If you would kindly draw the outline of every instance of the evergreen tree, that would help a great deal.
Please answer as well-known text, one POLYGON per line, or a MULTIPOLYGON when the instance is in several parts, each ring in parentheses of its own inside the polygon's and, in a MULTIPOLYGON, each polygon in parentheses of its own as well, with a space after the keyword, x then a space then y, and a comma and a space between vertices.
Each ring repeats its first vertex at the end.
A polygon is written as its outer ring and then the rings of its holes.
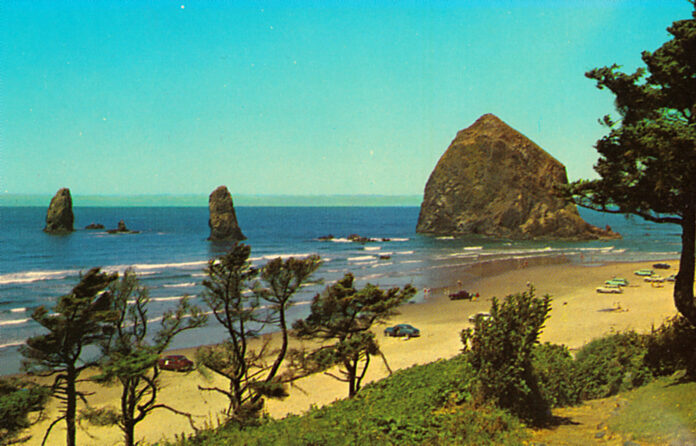
POLYGON ((358 291, 354 286, 354 277, 349 272, 340 280, 313 298, 310 314, 307 318, 294 322, 295 336, 301 339, 322 341, 320 347, 309 353, 298 351, 292 353, 296 365, 307 373, 322 371, 336 379, 349 383, 349 397, 353 396, 361 389, 361 384, 369 365, 371 356, 380 355, 388 367, 386 360, 382 354, 374 334, 370 330, 374 323, 383 321, 397 313, 395 309, 415 294, 416 290, 410 285, 406 285, 403 289, 393 288, 386 291, 370 284, 358 291), (326 371, 337 365, 339 366, 339 375, 326 371))
POLYGON ((147 315, 147 307, 150 300, 148 289, 141 285, 132 269, 127 269, 120 281, 112 283, 109 289, 113 297, 112 309, 115 316, 112 335, 102 345, 104 356, 100 365, 102 373, 94 378, 97 382, 118 383, 121 387, 120 412, 117 423, 123 432, 126 446, 133 446, 135 442, 135 426, 154 410, 162 408, 191 419, 190 415, 165 404, 157 403, 157 398, 160 387, 160 370, 157 366, 157 359, 169 346, 173 338, 183 331, 204 325, 208 318, 196 307, 191 305, 187 297, 182 298, 174 310, 165 312, 161 319, 159 330, 152 336, 147 315))
POLYGON ((242 244, 235 244, 227 255, 209 261, 206 271, 208 278, 202 282, 205 288, 203 297, 216 319, 227 331, 228 337, 222 344, 198 349, 197 360, 208 369, 225 378, 230 383, 227 389, 215 387, 199 387, 204 390, 222 393, 230 400, 226 415, 231 420, 242 423, 255 420, 263 406, 263 396, 281 398, 288 395, 283 385, 291 378, 278 373, 288 350, 288 329, 286 315, 287 310, 292 304, 292 297, 318 267, 320 263, 319 256, 311 256, 305 259, 273 260, 260 270, 252 266, 249 257, 251 250, 249 246, 242 244), (249 343, 263 332, 280 329, 281 346, 272 351, 268 339, 255 349, 249 343), (256 281, 260 274, 262 282, 256 281))
POLYGON ((38 307, 32 314, 32 318, 49 332, 29 338, 20 350, 25 359, 23 365, 25 370, 45 376, 55 376, 51 389, 53 395, 62 401, 61 416, 52 422, 44 437, 44 444, 53 426, 61 420, 65 420, 67 430, 66 437, 66 445, 75 446, 75 422, 77 398, 84 400, 85 395, 76 389, 79 375, 85 369, 96 364, 96 358, 85 358, 83 354, 85 347, 96 344, 108 337, 110 324, 113 320, 113 312, 110 311, 112 295, 106 289, 110 283, 117 279, 117 274, 102 273, 99 268, 93 268, 87 272, 69 294, 60 297, 52 314, 43 306, 38 307))
POLYGON ((696 6, 691 19, 676 21, 667 30, 673 37, 654 52, 642 52, 642 58, 648 69, 640 68, 631 74, 622 73, 617 65, 592 70, 585 75, 596 81, 599 89, 607 88, 616 96, 615 102, 619 117, 617 121, 606 115, 603 120, 610 133, 598 141, 595 146, 600 156, 595 168, 601 178, 594 180, 583 180, 572 183, 566 191, 570 199, 580 206, 601 211, 636 215, 653 222, 678 224, 681 228, 682 251, 674 291, 675 307, 696 327, 696 304, 694 300, 694 260, 696 253, 696 114, 696 6))

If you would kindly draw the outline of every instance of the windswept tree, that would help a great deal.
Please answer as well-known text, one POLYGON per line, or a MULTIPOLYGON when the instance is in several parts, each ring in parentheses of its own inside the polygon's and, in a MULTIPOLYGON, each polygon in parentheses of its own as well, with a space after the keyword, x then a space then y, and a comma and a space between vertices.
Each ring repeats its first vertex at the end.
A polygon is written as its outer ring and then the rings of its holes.
POLYGON ((595 146, 600 156, 595 168, 600 178, 595 180, 583 180, 572 183, 567 190, 568 195, 577 205, 605 212, 637 215, 651 222, 676 224, 681 227, 682 250, 674 290, 675 308, 696 327, 696 304, 694 300, 694 261, 696 252, 696 6, 691 18, 674 22, 667 30, 673 37, 654 52, 642 52, 642 58, 647 68, 640 68, 631 74, 622 73, 617 65, 595 69, 587 73, 587 77, 596 81, 599 89, 608 89, 615 97, 618 120, 606 115, 602 122, 609 128, 609 133, 597 142, 595 146))
POLYGON ((155 333, 151 333, 151 324, 148 317, 149 290, 139 282, 133 269, 127 269, 120 280, 112 283, 108 289, 113 296, 112 307, 114 318, 112 335, 102 343, 103 358, 100 364, 101 374, 93 378, 97 382, 116 383, 121 386, 120 411, 116 422, 123 432, 126 446, 133 446, 135 442, 135 426, 155 409, 166 409, 174 413, 191 418, 189 414, 157 401, 158 392, 160 388, 160 370, 157 365, 158 358, 169 346, 173 338, 181 332, 204 325, 208 317, 200 312, 200 308, 191 305, 187 297, 182 298, 175 309, 165 312, 161 318, 159 329, 155 333))
POLYGON ((99 268, 93 268, 80 278, 80 281, 69 294, 60 297, 52 314, 42 305, 32 312, 32 318, 49 332, 29 338, 20 350, 25 359, 23 363, 24 370, 44 376, 55 376, 51 388, 52 395, 62 401, 61 415, 49 425, 43 440, 44 444, 53 427, 61 420, 66 420, 66 445, 75 446, 75 423, 77 398, 85 399, 85 395, 76 388, 80 373, 87 368, 96 364, 96 357, 85 357, 84 352, 85 347, 98 344, 108 336, 113 316, 111 309, 112 294, 106 290, 110 283, 117 279, 117 274, 108 274, 101 272, 99 268))
POLYGON ((259 270, 249 262, 250 247, 243 244, 234 244, 229 253, 209 262, 206 271, 208 278, 203 281, 205 289, 203 297, 215 318, 225 329, 229 337, 220 345, 200 348, 196 357, 200 363, 213 372, 224 377, 229 383, 228 388, 210 387, 199 387, 203 390, 219 392, 228 398, 229 403, 226 415, 229 420, 244 423, 256 419, 263 406, 263 397, 281 398, 287 396, 284 384, 291 378, 281 376, 280 371, 288 349, 288 325, 286 311, 292 304, 292 297, 321 264, 318 256, 312 256, 302 259, 273 260, 259 270), (272 349, 268 341, 262 342, 255 349, 251 344, 262 332, 280 330, 280 346, 272 349))
POLYGON ((388 318, 396 314, 396 308, 416 294, 416 289, 407 284, 403 289, 393 288, 385 291, 369 283, 358 291, 354 286, 354 277, 349 272, 341 279, 313 298, 310 315, 304 319, 296 321, 292 326, 296 330, 294 335, 302 340, 320 340, 320 346, 311 352, 293 351, 293 358, 295 365, 307 373, 323 371, 334 378, 349 383, 349 397, 354 396, 360 389, 372 356, 380 355, 388 367, 386 359, 382 354, 374 334, 370 329, 376 322, 384 322, 388 318), (335 366, 339 366, 338 374, 327 371, 335 366))

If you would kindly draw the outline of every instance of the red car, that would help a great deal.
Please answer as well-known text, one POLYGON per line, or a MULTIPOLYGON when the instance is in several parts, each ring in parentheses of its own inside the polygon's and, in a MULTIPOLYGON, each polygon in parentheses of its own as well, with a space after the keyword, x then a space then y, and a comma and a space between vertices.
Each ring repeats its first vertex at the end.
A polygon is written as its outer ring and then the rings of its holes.
POLYGON ((179 371, 184 372, 193 370, 195 364, 183 355, 168 355, 158 360, 158 365, 160 369, 165 370, 179 371))

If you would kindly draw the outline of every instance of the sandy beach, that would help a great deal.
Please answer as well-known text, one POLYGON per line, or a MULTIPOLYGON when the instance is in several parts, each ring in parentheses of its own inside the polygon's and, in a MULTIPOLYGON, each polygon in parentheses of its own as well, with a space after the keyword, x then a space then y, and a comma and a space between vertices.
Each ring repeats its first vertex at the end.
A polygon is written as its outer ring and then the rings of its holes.
MULTIPOLYGON (((394 370, 454 356, 462 349, 458 332, 469 325, 468 316, 489 309, 491 296, 501 297, 524 289, 529 283, 535 287, 537 295, 549 294, 553 298, 551 315, 540 340, 567 345, 572 350, 601 335, 624 330, 648 331, 676 313, 672 297, 673 284, 666 281, 663 286, 654 286, 633 274, 634 270, 651 266, 648 262, 585 266, 568 263, 532 266, 522 262, 503 272, 488 268, 465 271, 449 276, 449 286, 432 289, 424 303, 405 305, 389 323, 409 323, 421 329, 421 337, 408 340, 383 337, 383 325, 375 328, 383 352, 394 370), (600 294, 594 290, 606 280, 616 276, 627 278, 630 283, 621 294, 600 294), (466 289, 481 294, 477 301, 449 301, 447 294, 458 289, 457 280, 462 280, 466 289)), ((225 407, 225 400, 217 394, 199 391, 197 385, 211 385, 196 371, 185 374, 163 372, 163 387, 159 400, 193 414, 198 427, 215 425, 218 413, 225 407)), ((271 417, 280 418, 291 413, 300 414, 314 404, 321 406, 347 396, 347 384, 321 374, 299 380, 290 391, 290 397, 281 401, 267 401, 266 410, 271 417)), ((187 419, 160 409, 136 426, 136 439, 151 442, 193 431, 187 419)), ((78 431, 78 443, 86 445, 110 445, 122 443, 120 430, 116 427, 95 427, 83 422, 78 431)), ((106 388, 86 383, 82 389, 95 393, 87 398, 93 407, 118 405, 118 388, 106 388)), ((33 437, 25 444, 34 445, 40 444, 45 430, 56 411, 56 403, 51 402, 47 418, 29 430, 33 437)), ((386 377, 389 372, 380 360, 372 360, 366 382, 386 377)), ((62 422, 53 429, 47 444, 60 445, 66 441, 62 422)), ((661 272, 665 275, 676 273, 677 261, 670 261, 671 269, 661 272)), ((182 352, 192 358, 195 352, 191 349, 182 352)))

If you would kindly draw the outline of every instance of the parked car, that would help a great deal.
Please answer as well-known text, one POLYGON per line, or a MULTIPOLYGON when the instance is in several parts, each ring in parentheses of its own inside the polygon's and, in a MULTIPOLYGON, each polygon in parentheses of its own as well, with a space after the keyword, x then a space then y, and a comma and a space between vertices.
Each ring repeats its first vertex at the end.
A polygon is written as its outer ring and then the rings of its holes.
POLYGON ((465 290, 462 290, 457 292, 449 294, 449 299, 452 300, 475 300, 479 297, 478 293, 471 293, 465 290))
POLYGON ((158 365, 160 369, 165 370, 179 371, 184 372, 189 371, 194 369, 194 363, 183 355, 169 355, 164 357, 163 357, 158 360, 158 365))
POLYGON ((385 336, 399 337, 403 336, 407 338, 416 337, 420 337, 420 330, 416 328, 409 324, 398 324, 393 326, 385 328, 384 332, 385 336))

